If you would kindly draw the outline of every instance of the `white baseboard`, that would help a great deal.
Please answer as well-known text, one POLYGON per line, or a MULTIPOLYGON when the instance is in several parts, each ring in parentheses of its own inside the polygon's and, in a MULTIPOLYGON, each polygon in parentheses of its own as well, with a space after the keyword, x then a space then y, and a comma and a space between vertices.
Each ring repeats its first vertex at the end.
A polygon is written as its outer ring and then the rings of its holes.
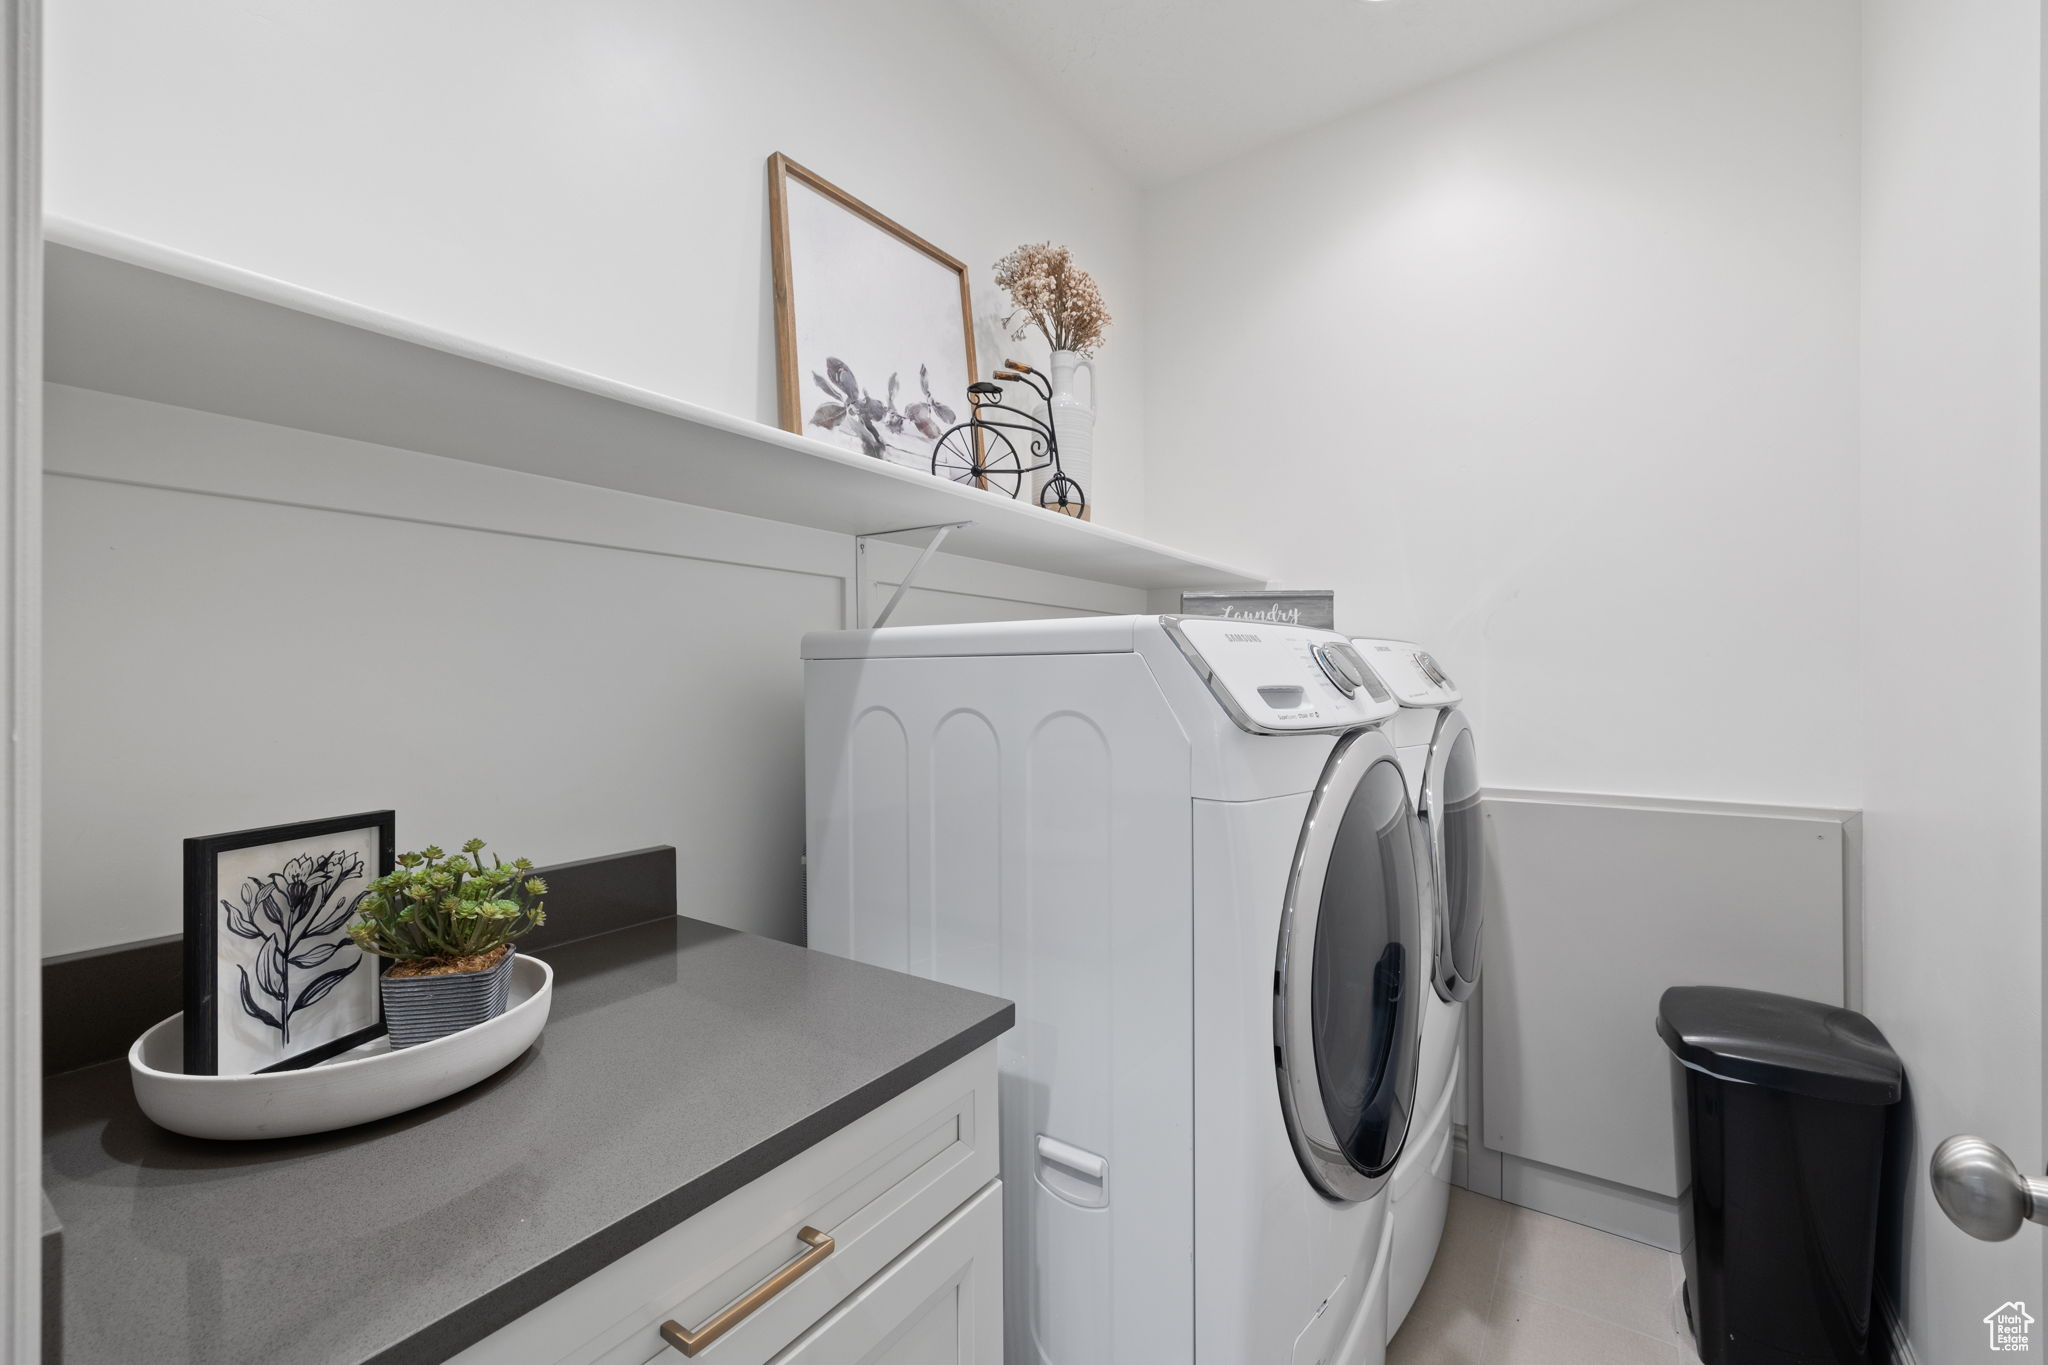
POLYGON ((1508 1155, 1503 1160, 1503 1185, 1500 1197, 1511 1203, 1675 1253, 1683 1248, 1685 1218, 1680 1205, 1685 1196, 1674 1199, 1508 1155))
POLYGON ((1503 1198, 1503 1155, 1471 1141, 1468 1128, 1463 1125, 1453 1125, 1453 1141, 1452 1183, 1480 1195, 1497 1199, 1503 1198))
POLYGON ((1686 1194, 1675 1200, 1473 1146, 1467 1130, 1454 1125, 1451 1140, 1451 1183, 1462 1188, 1675 1253, 1683 1249, 1686 1223, 1682 1207, 1686 1194))

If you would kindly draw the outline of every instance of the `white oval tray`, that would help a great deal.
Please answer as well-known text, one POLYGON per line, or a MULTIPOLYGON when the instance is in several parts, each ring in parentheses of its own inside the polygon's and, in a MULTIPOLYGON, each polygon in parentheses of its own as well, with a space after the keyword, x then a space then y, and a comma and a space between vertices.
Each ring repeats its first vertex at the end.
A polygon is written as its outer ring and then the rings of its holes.
POLYGON ((521 954, 515 959, 507 1010, 495 1019, 433 1041, 393 1052, 383 1037, 331 1061, 300 1070, 228 1076, 193 1076, 182 1073, 182 1012, 154 1025, 131 1046, 128 1057, 136 1098, 145 1115, 163 1127, 190 1136, 217 1139, 266 1139, 321 1133, 388 1117, 454 1094, 501 1070, 525 1051, 540 1034, 552 1002, 552 972, 545 962, 521 954))

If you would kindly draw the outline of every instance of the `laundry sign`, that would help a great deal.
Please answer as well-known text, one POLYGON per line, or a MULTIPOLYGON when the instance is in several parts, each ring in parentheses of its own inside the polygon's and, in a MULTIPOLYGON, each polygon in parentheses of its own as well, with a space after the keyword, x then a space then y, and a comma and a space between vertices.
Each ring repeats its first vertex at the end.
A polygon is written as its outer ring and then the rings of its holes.
POLYGON ((1181 596, 1181 613, 1185 615, 1226 618, 1334 630, 1334 593, 1328 590, 1228 592, 1184 592, 1181 596))

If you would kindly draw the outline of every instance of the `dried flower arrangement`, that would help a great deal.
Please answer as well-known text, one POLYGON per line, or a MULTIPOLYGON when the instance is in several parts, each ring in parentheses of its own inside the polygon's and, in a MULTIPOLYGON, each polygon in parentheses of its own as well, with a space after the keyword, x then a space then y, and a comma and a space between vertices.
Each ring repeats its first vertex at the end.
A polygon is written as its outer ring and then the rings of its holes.
POLYGON ((1013 339, 1023 339, 1034 325, 1055 351, 1069 351, 1092 357, 1112 319, 1096 283, 1088 273, 1074 265, 1069 248, 1045 243, 1020 245, 995 266, 995 282, 1007 292, 1014 310, 1002 320, 1013 339))
POLYGON ((358 918, 347 932, 361 950, 399 963, 388 974, 399 977, 472 972, 488 968, 510 951, 509 944, 546 921, 541 897, 547 889, 543 880, 528 875, 534 864, 523 858, 507 863, 494 855, 490 867, 482 863, 483 839, 471 839, 452 857, 436 846, 399 855, 395 872, 373 881, 357 907, 358 918))

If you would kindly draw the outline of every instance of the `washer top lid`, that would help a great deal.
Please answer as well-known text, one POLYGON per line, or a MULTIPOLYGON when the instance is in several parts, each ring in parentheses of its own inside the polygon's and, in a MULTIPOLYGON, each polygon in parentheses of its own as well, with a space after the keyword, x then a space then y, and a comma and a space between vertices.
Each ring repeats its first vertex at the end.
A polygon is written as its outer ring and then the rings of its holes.
POLYGON ((1330 631, 1221 618, 1158 616, 1122 616, 811 632, 802 638, 802 657, 807 660, 903 659, 982 656, 1129 653, 1178 647, 1220 706, 1241 729, 1261 734, 1337 732, 1375 724, 1399 712, 1399 703, 1345 637, 1330 631))
POLYGON ((1463 698, 1460 690, 1426 650, 1410 642, 1359 637, 1352 642, 1403 707, 1416 708, 1441 708, 1457 704, 1463 698))
POLYGON ((802 637, 801 652, 805 660, 1066 654, 1071 653, 1133 653, 1139 627, 1158 618, 1123 616, 1077 618, 809 632, 802 637))
POLYGON ((1863 1105, 1890 1105, 1901 1097, 1904 1066, 1876 1026, 1858 1012, 1821 1002, 1747 989, 1697 986, 1668 988, 1660 1002, 1657 1030, 1677 1058, 1717 1077, 1820 1099, 1863 1105))

